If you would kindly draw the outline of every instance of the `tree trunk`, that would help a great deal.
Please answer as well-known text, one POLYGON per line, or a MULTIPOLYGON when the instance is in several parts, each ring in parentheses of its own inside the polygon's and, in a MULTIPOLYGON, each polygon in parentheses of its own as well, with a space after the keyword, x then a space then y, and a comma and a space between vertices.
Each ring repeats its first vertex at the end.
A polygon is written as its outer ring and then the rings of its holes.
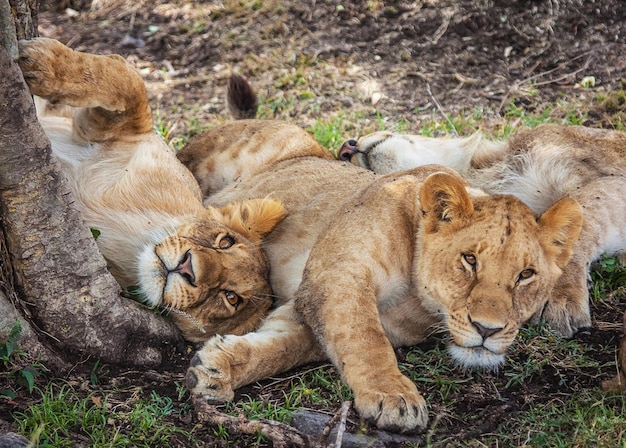
POLYGON ((18 39, 26 39, 38 36, 37 28, 38 22, 38 13, 40 0, 9 0, 10 7, 14 13, 12 18, 13 20, 16 33, 18 39))
MULTIPOLYGON (((36 117, 34 105, 20 71, 5 43, 10 32, 0 28, 3 45, 0 49, 0 143, 0 216, 9 256, 3 267, 11 266, 13 272, 5 274, 14 279, 19 300, 16 307, 39 341, 50 347, 63 359, 72 362, 79 358, 93 357, 112 363, 159 367, 181 344, 180 334, 171 323, 135 302, 121 297, 119 287, 109 272, 90 232, 86 227, 77 209, 72 206, 74 199, 59 165, 51 154, 50 144, 36 117)), ((30 11, 28 0, 11 0, 14 12, 30 11)), ((1 0, 0 12, 4 15, 9 0, 1 0)), ((9 305, 6 296, 0 302, 6 309, 9 305)), ((12 22, 3 16, 0 25, 12 22)), ((15 23, 25 24, 28 20, 16 19, 15 23)))

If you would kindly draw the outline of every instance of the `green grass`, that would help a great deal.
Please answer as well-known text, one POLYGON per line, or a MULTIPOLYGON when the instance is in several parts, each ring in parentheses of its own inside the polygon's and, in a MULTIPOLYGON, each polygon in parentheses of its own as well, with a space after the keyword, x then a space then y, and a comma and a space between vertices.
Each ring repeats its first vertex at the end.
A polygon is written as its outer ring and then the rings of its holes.
POLYGON ((22 330, 20 322, 16 320, 5 339, 0 339, 0 380, 4 380, 0 385, 0 399, 14 399, 17 395, 16 390, 20 387, 25 387, 30 393, 34 389, 36 379, 46 370, 44 366, 35 361, 27 359, 24 353, 19 346, 19 341, 22 330), (7 383, 7 388, 1 385, 7 383))
POLYGON ((177 428, 164 420, 172 415, 187 413, 189 409, 176 408, 170 398, 151 392, 148 398, 141 398, 124 403, 114 403, 109 401, 110 392, 105 392, 101 395, 91 394, 84 396, 68 384, 57 385, 51 384, 41 391, 39 403, 31 406, 24 412, 19 412, 14 415, 21 433, 37 437, 37 447, 71 447, 77 437, 88 441, 88 446, 97 447, 140 447, 169 446, 170 440, 175 437, 194 443, 193 435, 177 428))
POLYGON ((334 367, 324 366, 309 371, 299 377, 292 385, 296 390, 301 389, 305 399, 302 401, 305 405, 329 407, 333 408, 339 405, 344 401, 353 399, 352 391, 342 382, 334 367))
POLYGON ((535 406, 521 413, 518 418, 509 425, 503 428, 499 434, 483 439, 483 443, 498 443, 502 446, 519 446, 523 441, 527 446, 538 447, 561 447, 565 448, 582 447, 626 447, 626 420, 624 416, 626 409, 625 396, 607 395, 597 390, 583 390, 566 397, 558 397, 546 403, 535 406))
POLYGON ((594 300, 599 301, 604 301, 610 298, 618 299, 622 301, 626 299, 626 272, 618 257, 605 257, 595 263, 591 270, 591 276, 593 283, 591 294, 594 300))
MULTIPOLYGON (((515 349, 500 372, 462 371, 451 364, 443 339, 435 337, 431 342, 401 352, 399 365, 402 372, 411 378, 428 401, 433 424, 426 436, 428 447, 493 447, 626 447, 626 400, 623 396, 604 392, 598 387, 606 372, 614 371, 614 360, 600 361, 594 355, 603 350, 614 352, 616 343, 605 347, 580 339, 564 340, 556 337, 543 325, 522 328, 515 349), (485 411, 500 406, 512 406, 512 414, 487 433, 476 432, 461 440, 451 441, 439 435, 476 423, 479 427, 485 411), (464 399, 473 393, 485 398, 480 408, 465 408, 464 399), (522 397, 529 385, 536 385, 536 392, 522 397)), ((88 377, 88 392, 57 379, 27 378, 30 364, 21 359, 14 338, 0 342, 0 362, 4 363, 0 378, 12 387, 0 389, 0 400, 11 400, 17 395, 30 396, 34 403, 13 415, 21 433, 32 438, 38 447, 66 447, 79 438, 92 447, 205 446, 207 435, 199 436, 196 429, 182 429, 173 423, 180 419, 192 419, 185 386, 178 382, 168 396, 151 391, 108 390, 100 388, 110 373, 96 362, 88 377)), ((419 133, 429 136, 468 135, 480 129, 498 138, 504 138, 522 127, 531 127, 546 123, 585 124, 589 117, 601 115, 616 129, 626 130, 624 115, 625 93, 620 91, 595 95, 587 105, 565 98, 549 105, 510 101, 497 117, 479 108, 444 117, 439 111, 412 124, 405 119, 391 120, 376 112, 369 113, 345 111, 318 117, 307 129, 323 146, 335 151, 344 140, 380 130, 419 133)), ((259 393, 250 392, 222 409, 232 415, 276 420, 288 423, 296 409, 311 408, 334 412, 344 400, 352 400, 352 393, 342 382, 332 365, 308 368, 274 384, 262 386, 259 393)), ((605 257, 592 267, 592 300, 595 306, 605 309, 622 308, 626 297, 626 271, 617 258, 605 257)), ((278 82, 300 87, 299 95, 261 98, 260 118, 272 118, 286 115, 300 102, 316 103, 315 95, 308 91, 304 73, 296 71, 278 82)), ((175 149, 208 125, 187 119, 187 131, 181 135, 164 114, 156 113, 155 128, 175 149)), ((218 425, 208 430, 211 437, 226 446, 237 436, 218 425)), ((248 446, 268 446, 268 442, 259 436, 250 438, 248 446)))
MULTIPOLYGON (((109 372, 105 371, 97 363, 93 366, 88 388, 53 379, 41 389, 35 389, 32 394, 37 402, 24 410, 12 413, 19 432, 34 441, 34 446, 55 448, 72 447, 77 439, 94 448, 115 447, 133 447, 204 446, 205 440, 192 430, 182 429, 172 423, 179 419, 191 419, 191 407, 186 388, 178 382, 170 396, 139 388, 110 390, 97 388, 99 375, 109 376, 109 372)), ((250 419, 267 419, 289 424, 294 410, 313 407, 324 407, 331 408, 352 397, 350 390, 342 383, 332 367, 323 366, 311 370, 293 379, 278 393, 269 398, 245 394, 239 399, 224 405, 222 411, 233 416, 244 416, 250 419)), ((219 426, 211 429, 213 437, 226 441, 233 437, 226 428, 219 426)), ((266 446, 264 436, 249 437, 248 446, 266 446)))
POLYGON ((483 130, 496 138, 506 138, 521 128, 530 128, 545 124, 585 125, 589 111, 584 108, 574 106, 567 101, 560 101, 556 103, 536 106, 531 110, 525 105, 511 101, 506 104, 500 119, 487 118, 482 108, 462 112, 455 116, 443 115, 434 111, 430 118, 423 120, 420 126, 419 133, 426 136, 433 137, 445 135, 468 135, 479 130, 483 130))

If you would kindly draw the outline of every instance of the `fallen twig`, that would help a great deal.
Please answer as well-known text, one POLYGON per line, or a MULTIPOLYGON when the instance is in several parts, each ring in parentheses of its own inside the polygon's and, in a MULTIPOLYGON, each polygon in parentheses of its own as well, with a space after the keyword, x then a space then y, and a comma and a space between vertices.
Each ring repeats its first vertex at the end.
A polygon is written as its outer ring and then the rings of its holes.
POLYGON ((330 448, 331 446, 339 448, 341 447, 343 436, 346 426, 347 415, 351 402, 349 401, 343 402, 341 407, 325 425, 320 438, 321 444, 330 448), (328 443, 327 440, 330 434, 337 423, 339 422, 334 444, 328 443))
POLYGON ((444 8, 442 11, 442 22, 438 29, 435 32, 431 40, 431 44, 436 44, 443 36, 447 30, 453 16, 454 16, 455 10, 454 8, 444 8))
POLYGON ((337 434, 335 444, 335 448, 341 448, 344 434, 345 433, 347 417, 350 405, 350 401, 346 401, 342 403, 341 412, 341 416, 339 421, 339 425, 337 429, 337 434))
POLYGON ((443 109, 441 105, 437 99, 432 92, 431 88, 429 83, 426 83, 427 91, 434 103, 438 110, 442 115, 446 121, 447 121, 456 137, 460 137, 456 129, 456 127, 452 122, 448 116, 443 109))
POLYGON ((237 433, 253 435, 259 433, 268 438, 272 441, 274 447, 279 448, 285 448, 289 447, 322 448, 322 446, 318 441, 288 425, 278 422, 264 419, 254 420, 250 420, 242 416, 234 417, 221 412, 199 397, 193 397, 193 403, 196 413, 197 419, 201 422, 217 425, 221 425, 237 433))

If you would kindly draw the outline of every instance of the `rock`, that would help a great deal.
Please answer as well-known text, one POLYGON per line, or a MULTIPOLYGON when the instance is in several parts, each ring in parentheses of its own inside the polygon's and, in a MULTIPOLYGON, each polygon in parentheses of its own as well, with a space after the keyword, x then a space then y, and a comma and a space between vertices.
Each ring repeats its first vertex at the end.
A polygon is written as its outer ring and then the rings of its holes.
POLYGON ((0 435, 0 448, 17 448, 28 447, 30 443, 28 439, 21 435, 11 432, 9 432, 4 434, 0 435))
MULTIPOLYGON (((342 448, 384 448, 393 446, 408 442, 416 444, 425 442, 422 436, 410 436, 399 434, 390 433, 385 431, 374 430, 367 434, 354 434, 346 432, 343 435, 342 444, 342 448)), ((291 425, 300 431, 313 437, 320 438, 325 426, 331 417, 325 414, 307 410, 295 411, 291 421, 291 425)), ((336 440, 337 434, 337 428, 333 427, 327 440, 332 441, 336 440)))

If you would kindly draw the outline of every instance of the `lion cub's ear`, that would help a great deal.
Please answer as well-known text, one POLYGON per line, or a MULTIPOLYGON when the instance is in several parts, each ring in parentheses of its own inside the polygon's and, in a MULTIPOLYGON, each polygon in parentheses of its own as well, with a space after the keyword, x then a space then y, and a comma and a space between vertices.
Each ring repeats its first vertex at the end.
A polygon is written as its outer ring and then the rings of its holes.
POLYGON ((270 198, 263 199, 253 199, 228 205, 218 210, 223 216, 225 224, 254 241, 260 241, 262 237, 268 233, 281 221, 286 217, 287 213, 281 202, 270 198))
POLYGON ((474 209, 472 201, 466 189, 467 184, 465 180, 458 176, 440 172, 429 175, 424 181, 420 191, 420 203, 422 211, 424 215, 424 228, 426 232, 431 233, 437 230, 441 222, 448 222, 460 219, 469 218, 473 213, 474 209))
POLYGON ((548 253, 553 256, 557 265, 562 268, 569 262, 573 250, 573 246, 578 239, 582 228, 583 218, 583 214, 581 206, 574 199, 568 198, 563 198, 558 201, 542 214, 538 219, 538 223, 540 227, 540 235, 542 239, 542 244, 548 253))

